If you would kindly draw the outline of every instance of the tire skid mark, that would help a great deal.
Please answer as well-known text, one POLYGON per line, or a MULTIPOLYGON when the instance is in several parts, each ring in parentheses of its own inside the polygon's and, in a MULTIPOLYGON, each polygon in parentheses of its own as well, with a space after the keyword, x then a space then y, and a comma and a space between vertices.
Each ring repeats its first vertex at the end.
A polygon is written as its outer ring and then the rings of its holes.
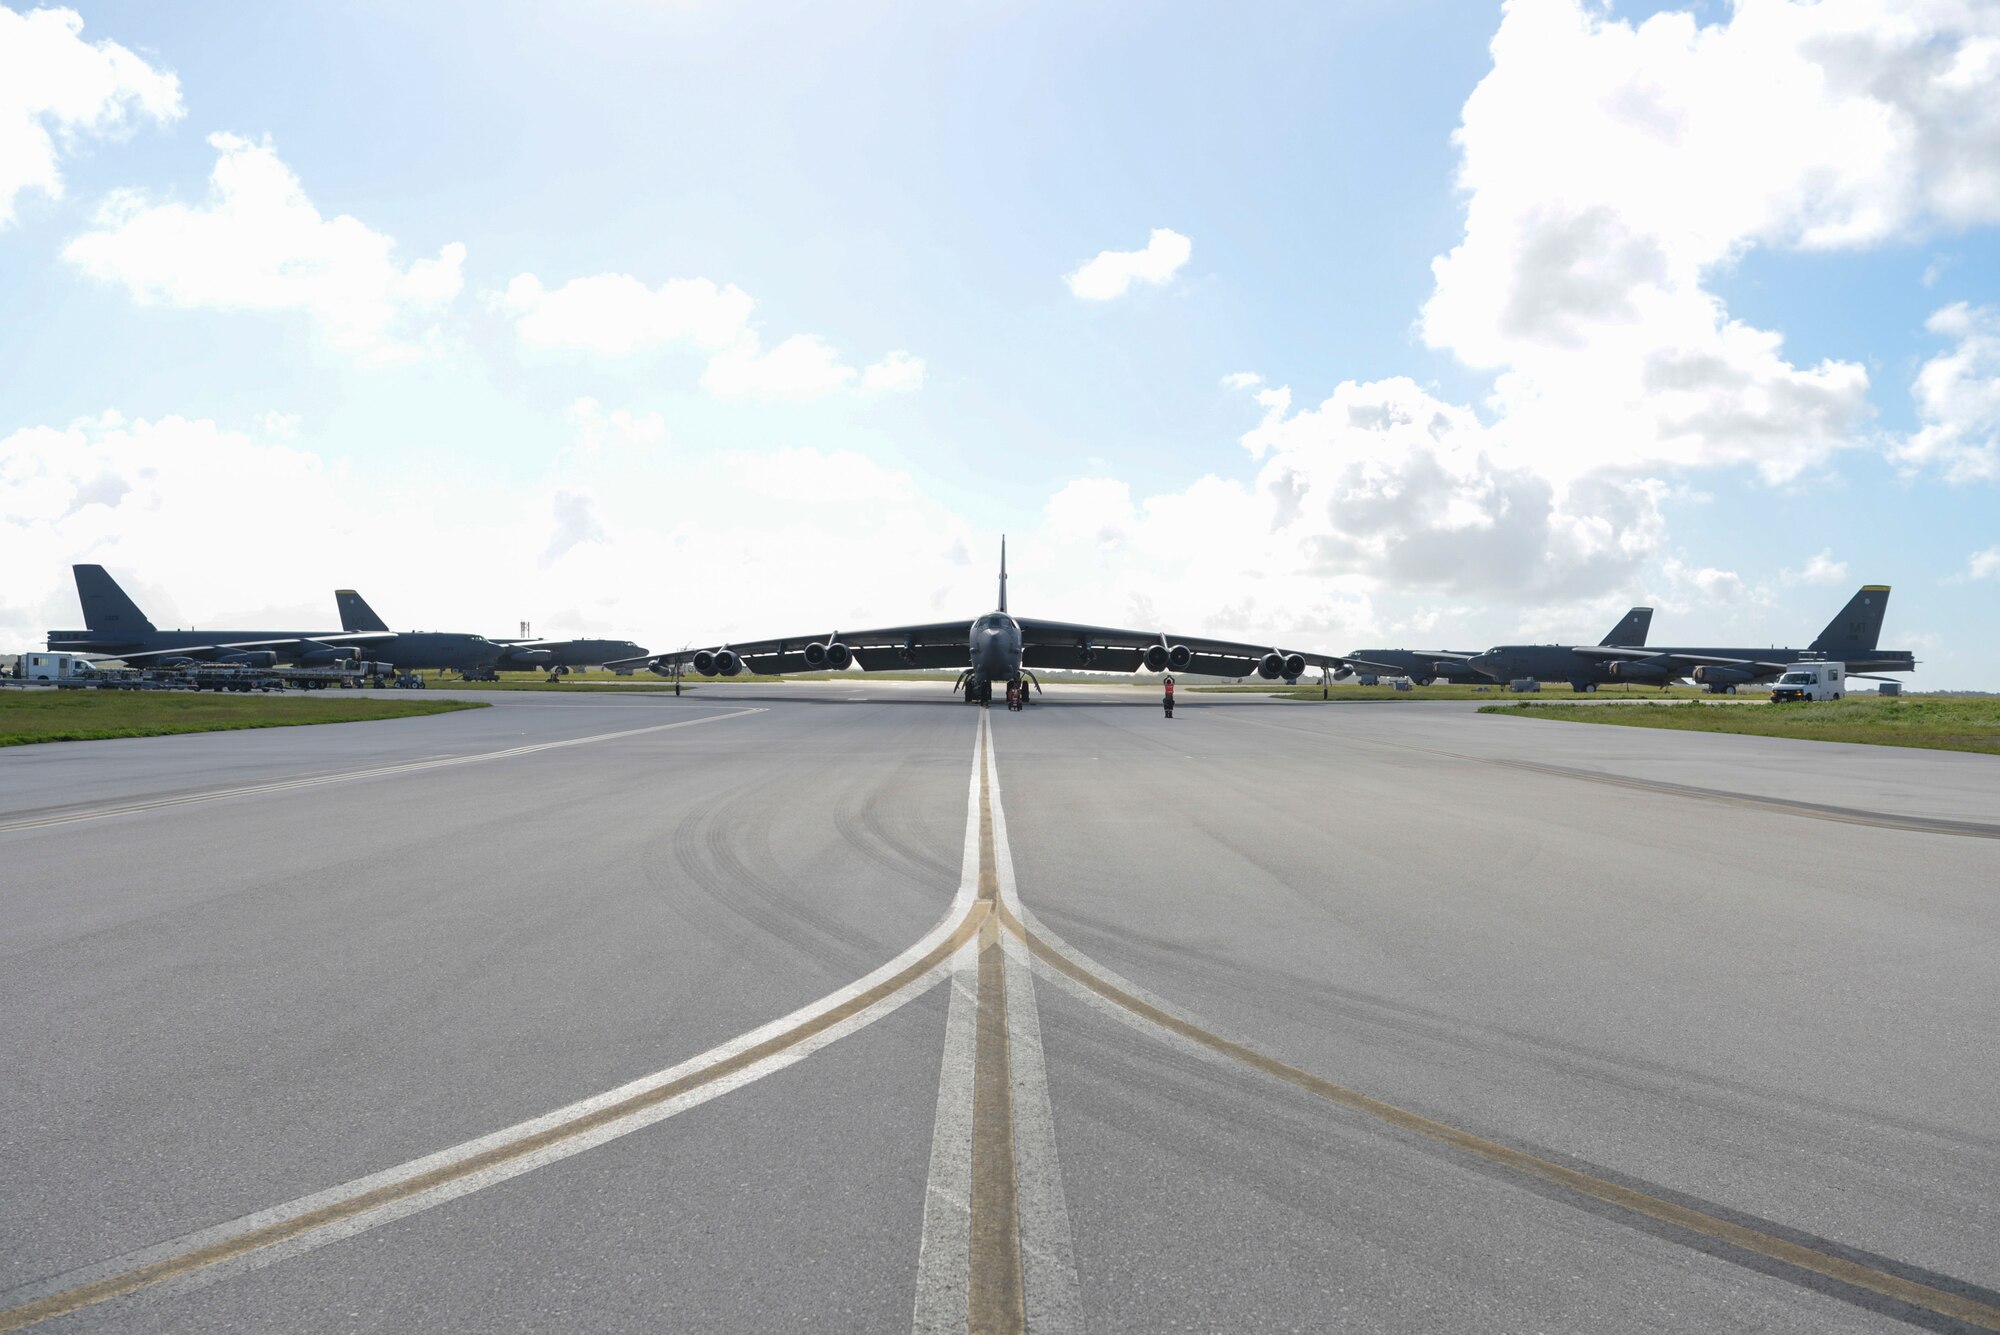
MULTIPOLYGON (((977 885, 961 884, 943 920, 899 955, 862 978, 790 1014, 676 1065, 508 1128, 338 1186, 141 1250, 0 1292, 0 1332, 11 1332, 155 1286, 169 1293, 287 1258, 462 1197, 633 1132, 794 1064, 809 1054, 886 1016, 949 977, 952 957, 988 930, 994 902, 976 898, 977 885)), ((976 749, 970 800, 977 804, 985 780, 976 749)))
POLYGON ((1440 1144, 1541 1187, 1585 1198, 1630 1217, 1633 1224, 1666 1225, 1660 1235, 1707 1252, 1716 1244, 1837 1286, 1834 1293, 1895 1316, 1941 1317, 1973 1329, 2000 1331, 2000 1297, 1950 1276, 1930 1276, 1932 1283, 1841 1253, 1847 1250, 1824 1240, 1801 1241, 1521 1150, 1356 1091, 1218 1034, 1122 982, 1011 905, 1000 906, 998 928, 1021 938, 1042 968, 1127 1014, 1137 1026, 1185 1051, 1201 1051, 1278 1080, 1344 1108, 1440 1144))

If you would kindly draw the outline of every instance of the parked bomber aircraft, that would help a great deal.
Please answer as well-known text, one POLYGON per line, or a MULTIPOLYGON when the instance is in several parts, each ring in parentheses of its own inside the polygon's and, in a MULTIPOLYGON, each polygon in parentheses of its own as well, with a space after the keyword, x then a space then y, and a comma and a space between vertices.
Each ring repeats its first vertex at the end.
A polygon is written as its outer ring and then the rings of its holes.
MULTIPOLYGON (((1385 677, 1406 677, 1416 685, 1426 686, 1439 679, 1452 683, 1486 684, 1494 679, 1470 665, 1474 653, 1446 651, 1375 650, 1353 650, 1342 661, 1342 667, 1333 675, 1340 680, 1353 673, 1370 674, 1385 677)), ((1601 641, 1601 645, 1644 646, 1652 615, 1652 608, 1634 606, 1601 641)))
POLYGON ((215 662, 268 668, 281 662, 298 665, 325 665, 374 659, 395 636, 372 632, 158 630, 101 564, 76 564, 73 571, 87 630, 49 631, 46 647, 93 657, 152 663, 215 662))
POLYGON ((1813 659, 1843 662, 1848 675, 1913 671, 1916 663, 1910 651, 1878 650, 1877 643, 1890 592, 1889 585, 1864 585, 1806 649, 1582 646, 1498 646, 1471 660, 1472 666, 1502 682, 1532 677, 1542 680, 1589 680, 1583 674, 1604 672, 1607 680, 1662 685, 1689 676, 1713 693, 1733 693, 1738 686, 1771 680, 1796 661, 1813 659))
POLYGON ((960 668, 959 686, 967 703, 989 702, 995 685, 1035 682, 1033 669, 1181 672, 1294 681, 1312 666, 1328 672, 1341 661, 1333 656, 1153 631, 1139 631, 1014 617, 1008 608, 1005 542, 1002 538, 998 608, 974 620, 907 625, 723 645, 651 656, 625 665, 643 665, 665 676, 685 666, 704 676, 734 676, 744 671, 775 674, 845 669, 856 662, 865 670, 960 668))
MULTIPOLYGON (((382 655, 399 667, 412 670, 451 669, 474 676, 488 676, 500 669, 563 669, 601 665, 609 661, 643 658, 647 650, 631 641, 596 639, 560 640, 502 639, 450 632, 397 632, 391 646, 382 655)), ((340 589, 335 595, 343 626, 353 632, 386 631, 388 626, 354 589, 340 589)))

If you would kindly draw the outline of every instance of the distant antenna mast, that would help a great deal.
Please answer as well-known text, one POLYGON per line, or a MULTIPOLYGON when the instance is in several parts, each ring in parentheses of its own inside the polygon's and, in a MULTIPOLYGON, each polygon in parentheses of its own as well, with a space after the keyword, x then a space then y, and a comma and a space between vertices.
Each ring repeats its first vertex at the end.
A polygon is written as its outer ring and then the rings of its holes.
POLYGON ((530 622, 525 620, 519 623, 520 627, 520 637, 524 639, 532 638, 530 622))

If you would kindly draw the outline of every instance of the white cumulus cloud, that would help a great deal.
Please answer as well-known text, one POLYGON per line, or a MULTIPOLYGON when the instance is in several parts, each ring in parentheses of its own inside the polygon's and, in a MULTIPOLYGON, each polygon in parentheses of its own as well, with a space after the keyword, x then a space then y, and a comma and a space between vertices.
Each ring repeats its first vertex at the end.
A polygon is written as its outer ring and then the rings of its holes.
POLYGON ((754 301, 736 285, 719 285, 705 278, 669 280, 651 288, 628 274, 601 274, 574 279, 551 291, 534 274, 522 274, 511 280, 504 297, 504 308, 515 317, 518 337, 525 344, 546 348, 579 351, 607 357, 625 357, 684 344, 704 349, 726 348, 748 337, 754 301))
POLYGON ((1785 570, 1782 576, 1786 582, 1822 585, 1837 585, 1847 581, 1849 568, 1847 562, 1834 559, 1831 548, 1822 550, 1809 558, 1804 566, 1797 570, 1785 570))
POLYGON ((370 362, 404 361, 423 355, 442 338, 434 320, 461 290, 465 246, 447 243, 435 258, 399 263, 393 240, 348 215, 322 216, 270 142, 217 133, 208 140, 218 153, 207 200, 200 206, 151 201, 136 192, 117 192, 98 211, 95 228, 70 241, 63 255, 92 277, 124 287, 140 303, 239 311, 294 311, 306 314, 331 347, 370 362))
POLYGON ((1969 557, 1967 567, 1958 578, 1961 581, 2000 578, 2000 544, 1974 553, 1969 557))
POLYGON ((703 278, 669 280, 653 288, 626 274, 603 274, 574 279, 551 291, 532 273, 512 279, 500 303, 515 320, 517 335, 525 346, 619 359, 684 347, 709 355, 701 384, 717 397, 755 397, 808 400, 855 388, 865 393, 904 392, 922 386, 924 361, 903 350, 894 351, 862 370, 846 363, 831 344, 816 334, 796 334, 766 349, 752 320, 756 302, 742 289, 703 278))
POLYGON ((1637 466, 1753 464, 1771 480, 1790 479, 1858 440, 1870 417, 1867 372, 1855 361, 1791 362, 1780 334, 1734 319, 1708 282, 1753 246, 1814 250, 1852 248, 2000 218, 2000 21, 1992 7, 1868 0, 1829 4, 1760 0, 1707 24, 1688 12, 1663 12, 1635 25, 1581 0, 1510 4, 1492 46, 1495 65, 1468 100, 1457 135, 1467 210, 1464 241, 1434 264, 1436 287, 1422 314, 1426 341, 1496 374, 1496 405, 1518 428, 1513 441, 1553 469, 1584 469, 1609 449, 1637 466))
POLYGON ((1137 251, 1103 251, 1065 277, 1072 294, 1083 300, 1098 301, 1112 300, 1125 294, 1134 283, 1165 284, 1187 263, 1191 255, 1191 239, 1166 227, 1151 230, 1147 246, 1137 251))
POLYGON ((58 159, 86 137, 116 137, 141 118, 165 124, 184 114, 178 80, 115 42, 83 40, 83 18, 70 9, 39 9, 23 14, 0 6, 0 227, 13 222, 17 195, 31 189, 56 198, 63 192, 58 159))
POLYGON ((1912 390, 1921 426, 1891 447, 1891 457, 1910 472, 1935 468, 1951 483, 2000 480, 2000 311, 1960 302, 1935 312, 1926 323, 1929 331, 1958 340, 1952 348, 1925 361, 1918 373, 1912 390))
POLYGON ((605 410, 595 398, 583 397, 574 401, 568 413, 575 428, 577 447, 587 451, 595 451, 610 447, 658 448, 667 444, 669 433, 663 416, 658 413, 636 413, 628 409, 605 410))

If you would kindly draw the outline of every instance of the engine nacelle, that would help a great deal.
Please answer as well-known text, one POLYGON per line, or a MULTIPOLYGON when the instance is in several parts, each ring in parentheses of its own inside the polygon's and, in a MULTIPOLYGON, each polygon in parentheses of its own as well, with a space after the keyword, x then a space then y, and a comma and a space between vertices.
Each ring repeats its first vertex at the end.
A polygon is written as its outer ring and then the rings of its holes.
POLYGON ((714 656, 713 669, 716 675, 731 677, 739 674, 743 668, 742 659, 735 651, 725 648, 716 652, 714 656))
POLYGON ((1168 652, 1168 665, 1171 670, 1178 672, 1185 671, 1191 663, 1194 654, 1191 649, 1183 645, 1177 645, 1170 648, 1168 652))
POLYGON ((258 668, 270 668, 276 665, 277 656, 274 650, 241 650, 217 654, 215 662, 258 668))
POLYGON ((502 662, 509 666, 523 665, 537 667, 553 663, 554 653, 546 649, 531 649, 517 648, 508 650, 502 657, 502 662))
POLYGON ((1257 666, 1257 675, 1266 680, 1275 680, 1284 675, 1286 661, 1284 656, 1274 651, 1263 656, 1257 666))
POLYGON ((1142 657, 1142 664, 1149 672, 1160 673, 1166 671, 1170 663, 1170 651, 1167 646, 1160 644, 1153 644, 1145 650, 1142 657))
POLYGON ((1642 660, 1618 660, 1610 664, 1608 670, 1613 677, 1623 681, 1657 684, 1666 682, 1669 678, 1668 669, 1656 663, 1642 660))
POLYGON ((326 666, 338 663, 358 662, 362 651, 357 647, 328 645, 315 642, 306 642, 294 657, 295 662, 303 666, 326 666))
POLYGON ((852 650, 844 642, 834 641, 825 645, 825 661, 828 668, 834 671, 844 671, 851 666, 854 660, 852 650))
POLYGON ((656 660, 647 664, 648 670, 654 674, 663 677, 671 677, 674 673, 674 668, 668 663, 656 660))
POLYGON ((717 655, 711 651, 703 650, 692 655, 691 666, 696 673, 703 676, 711 676, 716 675, 717 655))
POLYGON ((1703 664, 1694 668, 1691 674, 1693 680, 1705 686, 1724 686, 1749 684, 1756 679, 1756 674, 1750 670, 1742 667, 1713 664, 1703 664))
POLYGON ((1294 652, 1284 655, 1282 675, 1289 680, 1294 680, 1303 675, 1306 669, 1306 662, 1302 655, 1294 652))

